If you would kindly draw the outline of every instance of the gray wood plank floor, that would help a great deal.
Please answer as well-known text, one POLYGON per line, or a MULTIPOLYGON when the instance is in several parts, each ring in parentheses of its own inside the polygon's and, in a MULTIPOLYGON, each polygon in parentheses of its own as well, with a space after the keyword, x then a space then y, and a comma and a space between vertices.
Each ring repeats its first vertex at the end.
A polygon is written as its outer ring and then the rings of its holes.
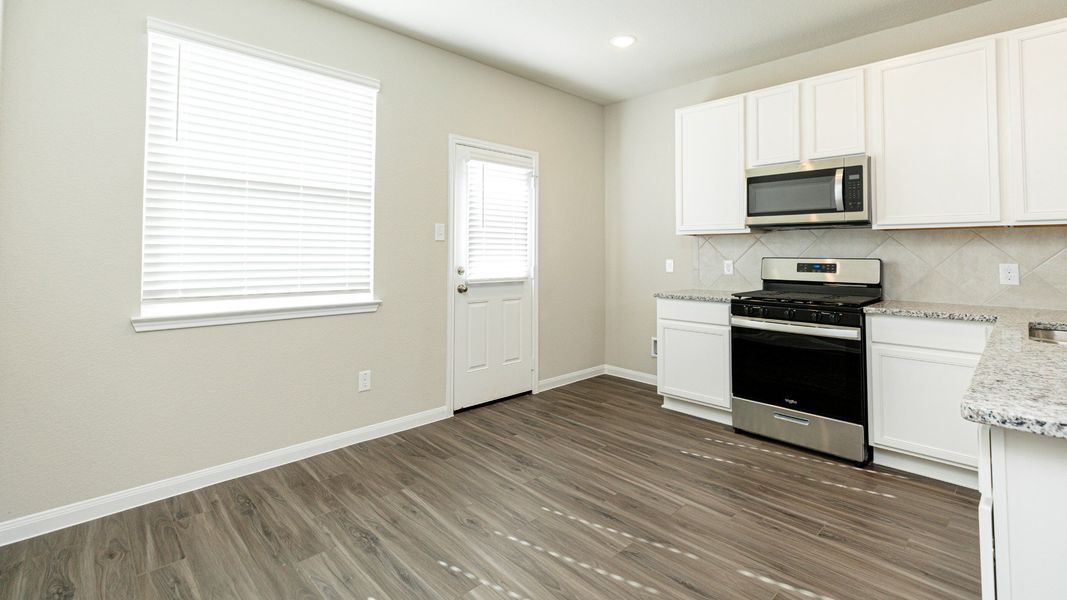
POLYGON ((739 435, 724 427, 662 410, 653 388, 610 377, 600 377, 533 396, 525 396, 461 413, 452 419, 297 462, 0 548, 0 599, 376 599, 665 599, 698 598, 768 600, 807 599, 962 599, 979 597, 976 495, 968 490, 877 467, 863 470, 788 447, 739 435))

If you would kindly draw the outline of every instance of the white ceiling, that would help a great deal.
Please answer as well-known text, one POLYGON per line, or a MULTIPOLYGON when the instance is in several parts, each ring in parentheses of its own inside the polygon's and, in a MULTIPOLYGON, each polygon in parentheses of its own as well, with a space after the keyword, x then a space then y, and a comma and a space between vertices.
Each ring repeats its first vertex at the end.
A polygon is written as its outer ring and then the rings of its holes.
POLYGON ((350 15, 481 62, 604 104, 751 66, 973 5, 987 0, 311 0, 350 15), (628 49, 613 48, 607 40, 623 33, 636 35, 638 42, 628 49))

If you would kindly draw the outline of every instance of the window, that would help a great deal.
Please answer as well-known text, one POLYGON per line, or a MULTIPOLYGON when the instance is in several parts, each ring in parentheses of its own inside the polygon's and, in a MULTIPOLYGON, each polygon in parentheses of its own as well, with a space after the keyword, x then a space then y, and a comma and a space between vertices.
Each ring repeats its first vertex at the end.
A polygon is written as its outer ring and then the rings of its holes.
POLYGON ((373 80, 154 22, 150 24, 145 169, 141 316, 134 318, 135 330, 144 330, 376 310, 378 302, 373 298, 373 219, 376 104, 378 84, 373 80))
POLYGON ((460 145, 459 150, 464 166, 461 171, 465 181, 461 182, 466 220, 461 235, 465 235, 467 279, 471 281, 514 280, 532 277, 532 209, 535 165, 533 158, 460 145))

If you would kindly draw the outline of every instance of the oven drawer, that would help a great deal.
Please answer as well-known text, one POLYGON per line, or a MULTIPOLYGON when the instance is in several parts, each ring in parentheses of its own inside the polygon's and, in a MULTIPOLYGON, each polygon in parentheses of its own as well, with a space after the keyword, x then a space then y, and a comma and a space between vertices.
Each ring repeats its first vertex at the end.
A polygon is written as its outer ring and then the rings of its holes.
POLYGON ((854 423, 849 423, 798 411, 776 407, 735 397, 733 401, 733 426, 740 430, 812 449, 858 462, 864 462, 868 458, 864 427, 854 423))

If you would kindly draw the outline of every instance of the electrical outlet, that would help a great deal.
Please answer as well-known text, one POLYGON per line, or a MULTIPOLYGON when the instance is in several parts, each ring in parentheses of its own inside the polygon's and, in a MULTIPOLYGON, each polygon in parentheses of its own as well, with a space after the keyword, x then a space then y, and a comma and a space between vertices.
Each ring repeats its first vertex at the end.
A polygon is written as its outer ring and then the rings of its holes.
POLYGON ((434 227, 434 237, 435 241, 445 241, 445 225, 442 223, 436 223, 434 227))
POLYGON ((665 272, 668 273, 673 273, 674 271, 674 260, 672 259, 666 259, 665 262, 665 272))
POLYGON ((1019 268, 1018 264, 999 264, 1000 274, 1000 284, 1005 285, 1020 285, 1020 279, 1019 268))
POLYGON ((730 275, 734 273, 734 260, 723 260, 723 274, 730 275))
POLYGON ((358 378, 358 391, 361 392, 369 391, 371 388, 371 371, 369 370, 359 371, 358 378))

